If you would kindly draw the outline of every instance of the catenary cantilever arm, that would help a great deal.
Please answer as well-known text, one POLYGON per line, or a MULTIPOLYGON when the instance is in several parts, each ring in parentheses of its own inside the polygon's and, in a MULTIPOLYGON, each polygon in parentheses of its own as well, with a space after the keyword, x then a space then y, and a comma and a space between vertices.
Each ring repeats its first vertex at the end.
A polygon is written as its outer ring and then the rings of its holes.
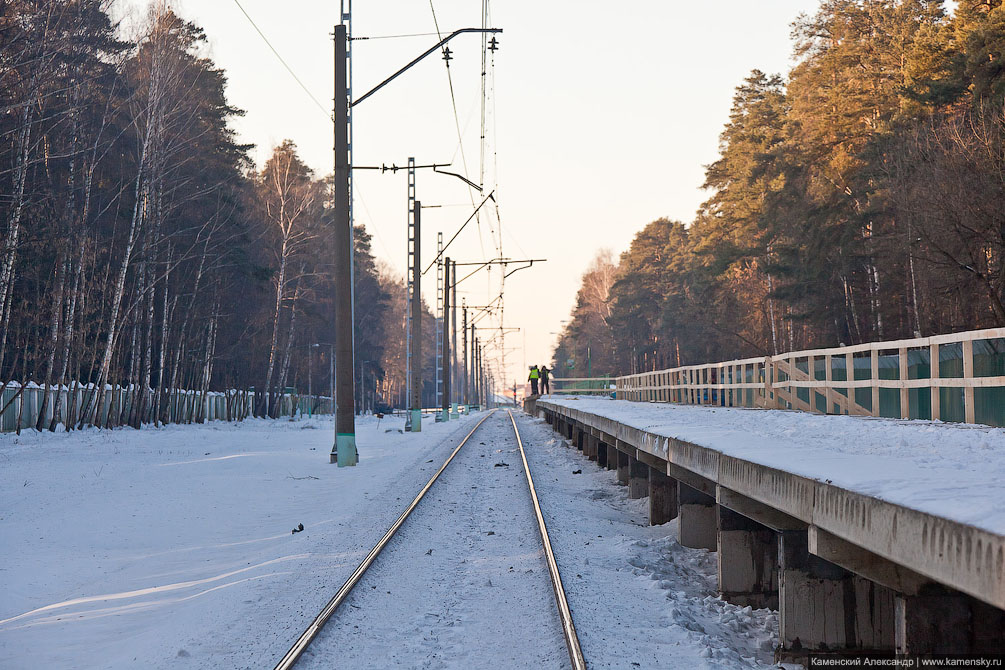
POLYGON ((455 31, 430 48, 412 61, 403 67, 372 89, 356 100, 350 103, 350 108, 362 102, 391 81, 412 67, 448 42, 455 37, 464 33, 503 33, 502 29, 488 28, 489 29, 473 28, 463 28, 455 31))

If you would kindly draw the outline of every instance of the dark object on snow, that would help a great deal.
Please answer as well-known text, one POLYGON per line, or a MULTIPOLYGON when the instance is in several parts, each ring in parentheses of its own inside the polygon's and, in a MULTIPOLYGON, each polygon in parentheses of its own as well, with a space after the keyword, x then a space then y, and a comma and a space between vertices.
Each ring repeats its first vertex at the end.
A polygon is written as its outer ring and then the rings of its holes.
POLYGON ((499 462, 494 465, 494 467, 509 467, 509 464, 508 464, 504 462, 499 462))
POLYGON ((575 470, 571 473, 574 474, 581 474, 582 472, 582 470, 580 468, 579 470, 575 470))
POLYGON ((304 530, 304 526, 301 522, 297 527, 292 530, 293 535, 294 534, 300 532, 304 530))

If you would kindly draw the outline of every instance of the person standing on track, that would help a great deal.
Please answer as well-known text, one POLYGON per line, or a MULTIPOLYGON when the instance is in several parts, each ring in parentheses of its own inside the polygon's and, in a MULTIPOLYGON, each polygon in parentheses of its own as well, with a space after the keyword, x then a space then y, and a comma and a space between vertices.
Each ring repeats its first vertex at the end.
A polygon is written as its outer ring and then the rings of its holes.
POLYGON ((539 396, 539 390, 538 386, 539 380, 539 371, 536 365, 530 366, 530 370, 528 378, 531 384, 531 396, 539 396))
POLYGON ((539 370, 541 389, 542 394, 546 395, 550 394, 550 372, 546 365, 542 365, 539 370))

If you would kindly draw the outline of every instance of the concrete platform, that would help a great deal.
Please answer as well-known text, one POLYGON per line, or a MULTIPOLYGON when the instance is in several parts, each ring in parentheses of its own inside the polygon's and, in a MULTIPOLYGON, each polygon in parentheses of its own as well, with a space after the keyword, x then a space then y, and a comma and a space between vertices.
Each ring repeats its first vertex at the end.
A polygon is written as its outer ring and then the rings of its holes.
MULTIPOLYGON (((813 631, 813 641, 806 640, 808 627, 788 641, 782 632, 782 658, 798 657, 800 652, 867 650, 881 653, 938 647, 937 641, 924 640, 921 630, 938 631, 940 627, 913 625, 912 612, 922 611, 938 619, 930 603, 937 593, 940 611, 964 612, 974 634, 951 649, 961 653, 1003 653, 1005 645, 1005 577, 1005 535, 994 530, 895 502, 872 492, 839 485, 827 476, 828 458, 803 461, 797 440, 791 447, 792 469, 759 462, 749 444, 735 450, 712 438, 705 443, 678 438, 661 405, 610 400, 563 398, 537 401, 529 410, 547 416, 550 422, 587 432, 627 455, 629 464, 657 468, 679 483, 681 538, 699 538, 687 546, 715 546, 711 538, 729 542, 729 566, 756 562, 758 575, 746 586, 741 575, 726 574, 727 592, 741 593, 752 602, 775 602, 777 585, 764 571, 778 570, 783 621, 810 598, 821 619, 839 617, 842 623, 830 633, 813 631), (802 547, 775 566, 764 550, 771 542, 765 531, 778 533, 788 547, 802 547), (695 513, 714 504, 754 522, 750 527, 732 520, 727 528, 716 528, 716 513, 695 513), (647 427, 641 418, 648 408, 653 418, 647 427), (820 469, 817 476, 806 475, 814 468, 820 469), (800 591, 785 592, 785 584, 800 591), (798 559, 798 550, 811 557, 798 559)), ((943 487, 952 487, 964 502, 972 494, 977 505, 989 494, 1005 500, 1000 479, 992 491, 972 490, 965 476, 961 481, 942 481, 943 487)), ((731 412, 743 412, 748 423, 775 411, 718 410, 718 420, 729 421, 731 412)), ((749 442, 764 442, 765 435, 749 434, 749 442)), ((999 518, 991 515, 988 526, 998 524, 999 518)), ((862 458, 863 467, 873 467, 869 458, 862 458)), ((846 472, 847 463, 840 463, 836 470, 846 472)), ((887 474, 897 483, 897 472, 892 470, 887 474)), ((908 460, 903 467, 910 473, 913 464, 908 460)))

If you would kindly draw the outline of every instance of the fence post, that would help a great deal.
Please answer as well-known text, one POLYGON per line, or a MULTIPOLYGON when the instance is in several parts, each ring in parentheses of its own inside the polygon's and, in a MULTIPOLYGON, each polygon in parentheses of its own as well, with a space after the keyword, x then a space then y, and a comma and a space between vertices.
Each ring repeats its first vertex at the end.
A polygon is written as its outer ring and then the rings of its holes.
MULTIPOLYGON (((849 352, 845 354, 846 380, 850 382, 854 380, 854 354, 849 352)), ((851 408, 853 402, 856 402, 855 389, 849 385, 846 389, 848 400, 848 407, 847 414, 852 414, 851 408)))
POLYGON ((900 397, 901 419, 910 419, 909 394, 909 390, 906 385, 906 381, 909 375, 908 366, 908 349, 905 347, 901 347, 898 352, 899 372, 898 376, 901 382, 900 393, 900 397))
POLYGON ((764 408, 771 408, 778 404, 774 401, 772 386, 774 379, 774 366, 772 356, 766 356, 764 363, 764 408))
MULTIPOLYGON (((965 381, 973 379, 974 375, 973 344, 973 339, 967 339, 962 342, 963 366, 963 377, 965 381)), ((967 385, 964 389, 965 423, 975 423, 975 411, 974 400, 975 394, 973 386, 967 385)))
POLYGON ((833 376, 832 367, 832 354, 828 354, 824 356, 825 362, 825 388, 826 414, 831 414, 834 403, 833 376))
POLYGON ((870 350, 871 357, 870 361, 871 371, 871 392, 872 400, 871 415, 875 417, 879 417, 879 388, 878 384, 879 370, 879 361, 878 357, 879 353, 875 347, 870 350))
POLYGON ((730 400, 731 406, 735 407, 740 404, 737 397, 738 393, 742 394, 742 390, 735 386, 741 382, 740 377, 741 366, 734 364, 731 368, 731 383, 733 386, 730 391, 730 400))
POLYGON ((940 353, 939 349, 940 345, 936 343, 930 345, 930 377, 931 417, 932 420, 940 420, 941 414, 941 387, 937 386, 934 381, 940 378, 940 353))

